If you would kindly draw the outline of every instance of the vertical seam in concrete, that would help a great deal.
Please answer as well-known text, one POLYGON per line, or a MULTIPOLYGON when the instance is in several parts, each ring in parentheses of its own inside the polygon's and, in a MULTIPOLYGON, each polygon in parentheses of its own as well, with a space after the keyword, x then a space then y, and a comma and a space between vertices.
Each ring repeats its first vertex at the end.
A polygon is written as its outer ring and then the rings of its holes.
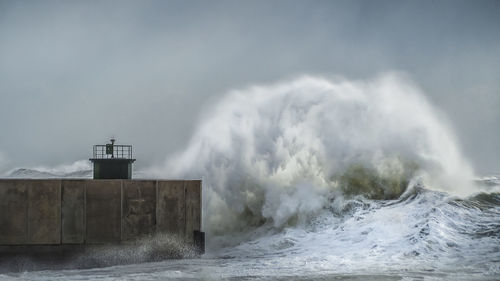
POLYGON ((121 181, 120 192, 120 238, 119 242, 121 243, 123 238, 122 239, 123 232, 122 227, 123 229, 123 219, 124 221, 123 214, 123 184, 124 180, 119 180, 121 181))
POLYGON ((26 196, 25 203, 26 201, 25 208, 26 212, 25 219, 25 239, 24 243, 30 243, 30 237, 29 218, 30 203, 29 196, 29 190, 30 185, 27 185, 26 189, 25 187, 25 195, 26 196))
POLYGON ((198 230, 202 231, 203 227, 202 228, 203 218, 203 192, 202 183, 203 183, 200 179, 200 229, 198 230))
POLYGON ((87 181, 84 181, 84 185, 83 186, 84 190, 84 194, 83 215, 83 225, 84 229, 83 234, 83 244, 87 244, 87 224, 86 226, 87 219, 86 221, 87 215, 86 209, 87 195, 87 181))
POLYGON ((187 193, 186 180, 183 181, 184 199, 184 235, 184 241, 186 240, 187 236, 188 229, 187 222, 187 193))
POLYGON ((158 222, 159 222, 158 218, 159 208, 159 195, 158 184, 158 180, 156 180, 155 189, 156 187, 156 196, 155 213, 155 232, 158 233, 159 231, 159 227, 158 222))
POLYGON ((59 191, 60 195, 59 202, 59 211, 60 223, 59 227, 60 231, 59 244, 62 244, 63 230, 62 206, 63 202, 62 191, 62 180, 59 180, 59 191))

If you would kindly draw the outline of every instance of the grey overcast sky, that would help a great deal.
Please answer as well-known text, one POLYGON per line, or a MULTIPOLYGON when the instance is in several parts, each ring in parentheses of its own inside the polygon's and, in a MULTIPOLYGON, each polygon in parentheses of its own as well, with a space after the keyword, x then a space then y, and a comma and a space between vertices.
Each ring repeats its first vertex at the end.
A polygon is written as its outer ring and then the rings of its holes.
POLYGON ((195 128, 200 111, 230 90, 289 79, 304 74, 328 76, 342 76, 352 79, 371 78, 383 72, 396 70, 406 73, 428 96, 434 105, 443 111, 456 131, 466 156, 481 174, 500 173, 500 1, 168 1, 0 1, 0 170, 41 165, 50 166, 89 158, 92 144, 103 143, 113 134, 123 143, 133 144, 138 168, 164 161, 168 154, 183 148, 195 128))

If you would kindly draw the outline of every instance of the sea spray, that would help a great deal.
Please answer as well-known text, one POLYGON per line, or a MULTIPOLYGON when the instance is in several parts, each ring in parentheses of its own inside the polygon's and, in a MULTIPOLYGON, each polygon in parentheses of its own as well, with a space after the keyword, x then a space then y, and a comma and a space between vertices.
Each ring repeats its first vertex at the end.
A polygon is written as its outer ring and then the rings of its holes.
MULTIPOLYGON (((389 75, 370 81, 336 81, 307 77, 271 86, 257 87, 231 93, 206 112, 186 149, 168 160, 166 166, 155 171, 158 178, 180 177, 203 178, 204 208, 203 230, 208 230, 208 252, 200 259, 170 260, 148 264, 143 261, 162 259, 162 253, 173 249, 180 257, 191 258, 192 250, 175 246, 175 239, 160 236, 150 237, 135 244, 105 247, 71 261, 68 268, 138 262, 134 264, 82 270, 53 270, 28 272, 45 264, 17 264, 20 273, 10 273, 10 267, 3 266, 0 279, 11 280, 125 279, 212 280, 226 279, 259 280, 359 279, 382 280, 420 279, 441 280, 495 280, 500 273, 500 193, 500 175, 476 178, 462 156, 449 128, 416 88, 399 76, 389 75), (480 191, 470 183, 472 178, 485 192, 466 197, 456 197, 457 193, 480 191), (384 103, 377 101, 387 89, 392 89, 384 103), (384 105, 393 109, 388 112, 379 107, 384 105)), ((29 175, 39 177, 48 172, 65 176, 79 173, 63 166, 28 170, 29 175)), ((142 171, 134 178, 152 176, 151 171, 142 171)))
POLYGON ((308 76, 270 86, 256 86, 243 90, 232 91, 203 115, 195 133, 184 151, 169 158, 164 168, 157 171, 158 175, 177 177, 202 177, 204 187, 204 229, 212 234, 243 229, 249 226, 271 222, 277 228, 293 221, 303 221, 321 210, 335 194, 360 194, 377 199, 397 198, 405 189, 411 179, 417 177, 430 188, 461 194, 468 193, 473 172, 461 153, 451 129, 416 86, 400 75, 387 74, 368 81, 332 80, 308 76))
POLYGON ((61 164, 54 167, 39 166, 35 167, 27 168, 15 168, 5 173, 5 177, 14 178, 92 178, 92 168, 90 162, 82 159, 68 164, 61 164))

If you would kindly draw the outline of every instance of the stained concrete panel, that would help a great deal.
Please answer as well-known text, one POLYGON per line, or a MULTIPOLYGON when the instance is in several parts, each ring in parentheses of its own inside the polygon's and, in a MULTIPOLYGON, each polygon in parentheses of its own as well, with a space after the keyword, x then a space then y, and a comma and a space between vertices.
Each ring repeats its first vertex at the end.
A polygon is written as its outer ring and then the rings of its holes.
POLYGON ((201 231, 201 181, 197 180, 192 180, 190 181, 185 181, 185 186, 186 218, 186 230, 185 237, 187 242, 193 242, 193 231, 196 230, 201 231))
POLYGON ((10 245, 27 243, 28 239, 27 234, 28 210, 27 197, 28 199, 28 191, 26 186, 22 180, 0 180, 0 245, 10 245))
POLYGON ((121 188, 122 180, 91 180, 87 181, 86 190, 86 242, 90 244, 113 243, 117 243, 121 241, 121 188))
POLYGON ((62 244, 83 244, 85 240, 85 180, 62 180, 62 187, 61 215, 62 221, 62 244))
POLYGON ((61 238, 61 210, 60 206, 61 192, 61 180, 33 180, 31 181, 26 181, 25 184, 28 189, 28 243, 33 244, 60 244, 61 238))
POLYGON ((123 205, 122 228, 122 240, 128 240, 153 233, 155 231, 156 223, 156 181, 150 180, 123 180, 123 205))
POLYGON ((193 231, 201 229, 201 181, 189 181, 141 180, 137 181, 121 180, 0 180, 0 245, 52 245, 61 243, 66 244, 90 244, 115 243, 158 231, 166 233, 173 233, 185 238, 188 243, 193 243, 193 231))
POLYGON ((157 225, 157 229, 159 232, 176 234, 182 237, 185 233, 185 194, 184 181, 162 181, 158 181, 157 225))

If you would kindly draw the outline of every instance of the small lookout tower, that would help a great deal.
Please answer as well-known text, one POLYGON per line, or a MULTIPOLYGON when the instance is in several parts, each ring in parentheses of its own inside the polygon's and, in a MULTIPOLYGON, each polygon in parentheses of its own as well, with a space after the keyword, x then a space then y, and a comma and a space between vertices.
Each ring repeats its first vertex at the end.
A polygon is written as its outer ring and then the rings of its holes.
POLYGON ((88 159, 93 163, 93 179, 132 179, 132 163, 136 160, 132 158, 132 145, 115 145, 115 140, 113 137, 110 144, 100 145, 93 145, 93 158, 88 159))

